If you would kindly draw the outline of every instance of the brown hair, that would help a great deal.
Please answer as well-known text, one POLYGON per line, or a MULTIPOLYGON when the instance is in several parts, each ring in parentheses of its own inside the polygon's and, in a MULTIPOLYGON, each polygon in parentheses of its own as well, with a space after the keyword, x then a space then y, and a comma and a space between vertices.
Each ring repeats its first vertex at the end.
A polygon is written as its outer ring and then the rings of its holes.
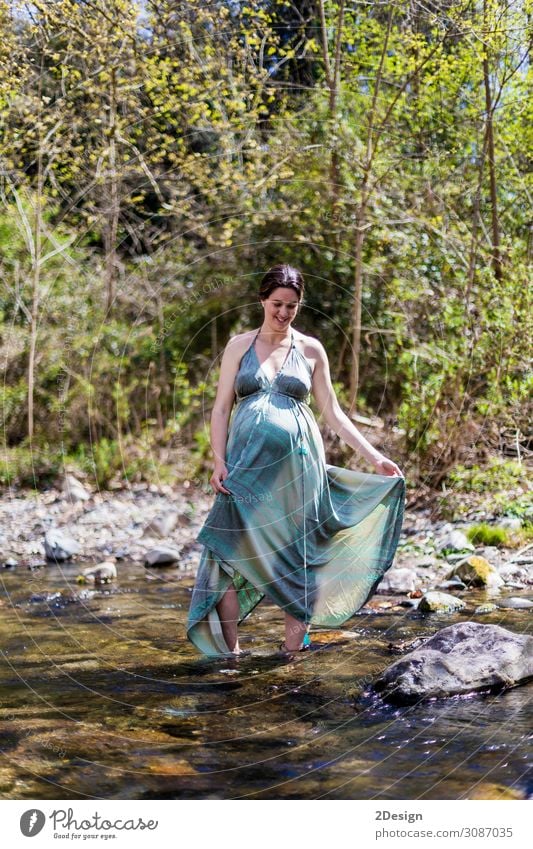
POLYGON ((266 300, 274 290, 279 287, 285 287, 293 289, 296 293, 300 301, 304 293, 304 281, 302 273, 296 268, 287 264, 278 264, 271 267, 265 274, 261 281, 259 291, 259 300, 266 300))

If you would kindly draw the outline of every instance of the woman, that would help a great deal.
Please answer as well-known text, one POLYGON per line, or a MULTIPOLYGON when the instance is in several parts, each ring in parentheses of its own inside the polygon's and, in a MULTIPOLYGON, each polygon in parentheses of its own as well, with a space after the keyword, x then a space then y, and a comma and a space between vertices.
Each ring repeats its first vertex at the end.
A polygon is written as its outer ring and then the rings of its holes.
POLYGON ((275 265, 265 274, 258 293, 264 314, 261 328, 231 337, 222 356, 218 388, 211 418, 211 445, 215 459, 211 484, 217 496, 197 539, 204 545, 190 606, 187 637, 208 656, 240 655, 237 626, 265 595, 285 612, 285 642, 279 649, 288 656, 307 647, 309 624, 339 627, 367 601, 393 560, 403 520, 405 481, 398 466, 370 445, 340 408, 331 384, 327 354, 319 341, 292 328, 304 291, 302 273, 289 265, 275 265), (345 442, 375 466, 374 475, 327 465, 321 434, 308 402, 311 391, 326 422, 345 442), (233 402, 237 405, 228 431, 233 402))

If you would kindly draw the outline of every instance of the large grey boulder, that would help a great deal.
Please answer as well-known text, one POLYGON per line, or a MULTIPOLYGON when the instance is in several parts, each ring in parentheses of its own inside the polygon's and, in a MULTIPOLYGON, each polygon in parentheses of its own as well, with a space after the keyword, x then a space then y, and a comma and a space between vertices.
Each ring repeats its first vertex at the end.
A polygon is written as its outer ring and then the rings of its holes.
POLYGON ((374 688, 385 700, 398 704, 409 704, 420 700, 440 698, 480 691, 500 690, 510 688, 533 678, 533 637, 514 633, 499 626, 469 621, 448 626, 438 631, 420 647, 393 663, 375 681, 374 688))
POLYGON ((412 592, 416 589, 417 581, 417 575, 412 569, 406 568, 394 568, 386 572, 377 588, 378 592, 382 592, 396 594, 402 594, 412 592))
POLYGON ((173 547, 160 545, 154 548, 145 553, 144 558, 144 563, 145 567, 173 566, 180 560, 180 551, 173 547))
POLYGON ((154 517, 146 526, 144 532, 143 536, 158 536, 162 538, 168 537, 175 528, 178 522, 179 514, 177 510, 168 510, 170 511, 163 512, 154 517))
POLYGON ((45 554, 47 559, 55 562, 69 560, 73 554, 78 554, 81 549, 79 543, 58 529, 51 529, 45 535, 44 545, 45 549, 45 554))
POLYGON ((475 555, 471 555, 457 564, 446 577, 447 579, 458 578, 464 582, 467 586, 486 586, 492 588, 499 588, 504 584, 504 580, 494 566, 483 557, 475 555))
POLYGON ((62 491, 68 500, 73 503, 88 501, 91 497, 91 493, 84 487, 82 483, 75 478, 72 474, 66 474, 63 480, 62 487, 62 491))

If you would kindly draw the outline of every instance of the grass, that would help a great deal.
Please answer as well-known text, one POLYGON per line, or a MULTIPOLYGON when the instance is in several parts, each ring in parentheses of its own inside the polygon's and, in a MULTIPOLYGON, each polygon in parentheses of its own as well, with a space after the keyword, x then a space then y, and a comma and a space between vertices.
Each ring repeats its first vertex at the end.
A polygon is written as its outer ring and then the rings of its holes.
POLYGON ((474 525, 467 529, 466 534, 470 542, 475 545, 500 546, 506 546, 509 542, 507 529, 482 523, 474 525))

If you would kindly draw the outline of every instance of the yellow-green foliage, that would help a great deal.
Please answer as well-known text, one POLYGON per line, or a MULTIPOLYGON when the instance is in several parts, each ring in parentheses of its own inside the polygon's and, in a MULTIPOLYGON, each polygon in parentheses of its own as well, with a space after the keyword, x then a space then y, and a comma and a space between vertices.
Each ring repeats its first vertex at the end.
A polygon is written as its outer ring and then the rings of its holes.
POLYGON ((472 526, 467 530, 467 538, 474 544, 478 545, 483 544, 491 546, 505 546, 509 537, 506 528, 490 526, 483 523, 472 526))
POLYGON ((0 0, 0 162, 3 174, 0 189, 0 419, 7 461, 0 482, 47 480, 69 455, 93 471, 101 486, 121 475, 157 475, 152 449, 191 452, 200 465, 210 463, 206 434, 222 352, 229 337, 262 323, 257 284, 268 266, 287 261, 303 270, 307 295, 294 326, 324 343, 341 407, 385 420, 384 441, 395 427, 394 457, 408 472, 408 483, 447 487, 444 506, 452 512, 464 509, 457 496, 485 496, 504 513, 521 509, 524 470, 508 461, 468 469, 498 447, 502 427, 521 435, 527 430, 531 338, 528 293, 528 206, 532 123, 527 110, 531 68, 525 61, 531 4, 457 1, 438 15, 432 5, 388 4, 346 4, 341 28, 338 3, 324 4, 325 31, 318 4, 309 4, 301 20, 287 1, 228 3, 117 0, 28 4, 32 14, 18 14, 0 0), (494 89, 494 156, 488 157, 486 79, 494 89), (492 245, 495 226, 501 238, 502 267, 497 269, 492 245), (361 283, 361 318, 354 309, 356 280, 361 283), (350 387, 357 357, 359 382, 356 399, 350 387), (482 43, 489 74, 478 55, 482 43), (341 56, 335 72, 336 35, 341 56))

